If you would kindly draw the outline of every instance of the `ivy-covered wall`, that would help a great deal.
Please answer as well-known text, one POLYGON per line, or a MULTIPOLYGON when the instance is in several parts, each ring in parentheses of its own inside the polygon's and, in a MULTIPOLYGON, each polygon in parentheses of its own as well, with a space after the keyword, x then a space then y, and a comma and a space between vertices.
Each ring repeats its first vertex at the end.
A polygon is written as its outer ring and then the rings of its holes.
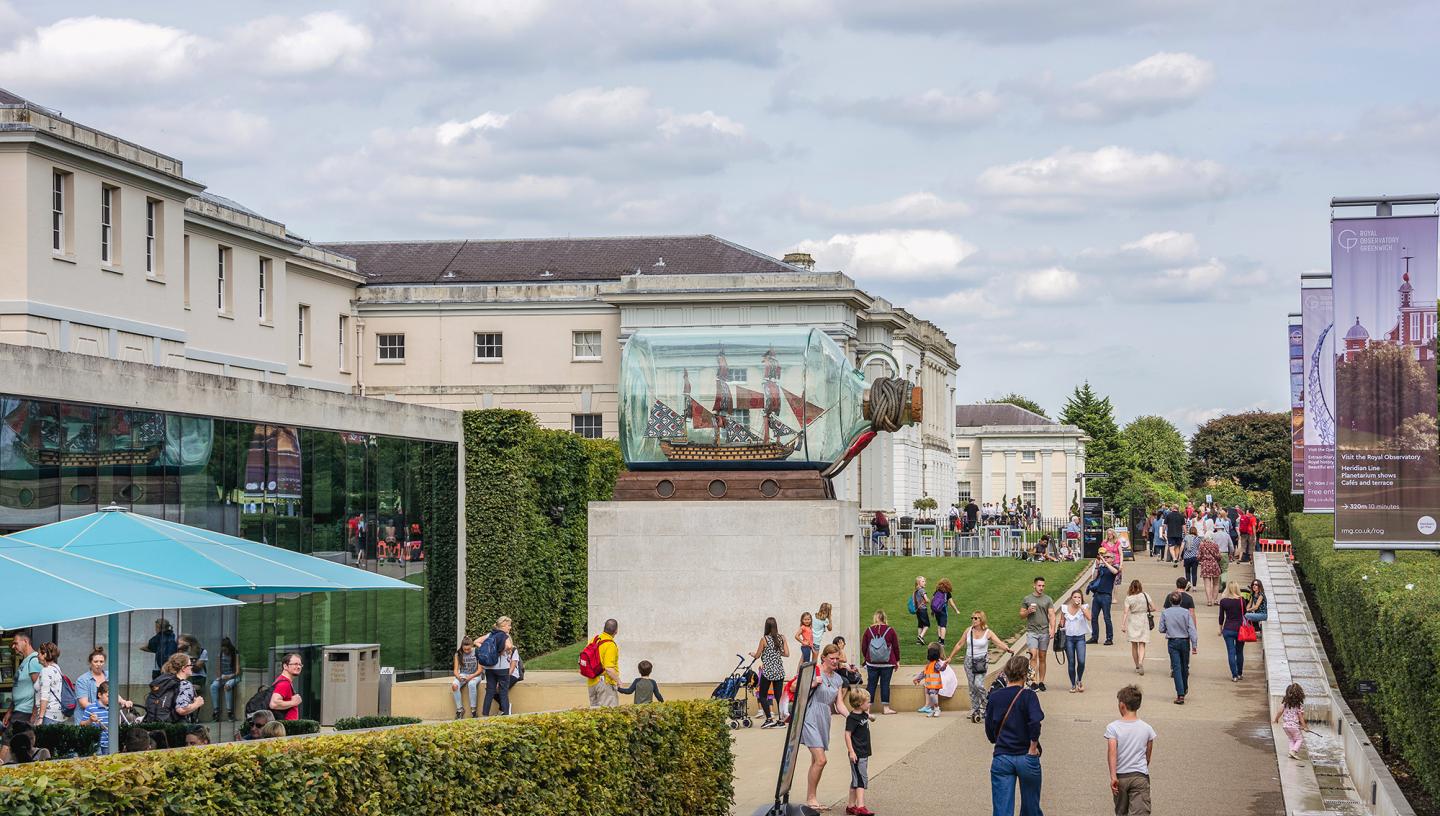
POLYGON ((471 635, 484 635, 502 614, 514 619, 514 636, 523 654, 536 655, 579 640, 586 635, 587 507, 589 501, 610 499, 622 463, 617 444, 607 440, 588 440, 569 432, 539 428, 529 412, 497 409, 466 412, 463 419, 466 451, 466 628, 471 635))

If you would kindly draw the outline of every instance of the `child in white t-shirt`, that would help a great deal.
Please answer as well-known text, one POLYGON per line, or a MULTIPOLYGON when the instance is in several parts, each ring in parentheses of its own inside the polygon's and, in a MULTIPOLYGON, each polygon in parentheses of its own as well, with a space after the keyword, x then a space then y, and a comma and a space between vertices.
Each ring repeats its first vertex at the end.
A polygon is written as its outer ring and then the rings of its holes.
POLYGON ((1142 692, 1136 685, 1130 685, 1119 690, 1117 697, 1120 718, 1108 724, 1104 733, 1107 744, 1107 757, 1111 790, 1117 816, 1147 816, 1151 813, 1149 767, 1156 732, 1149 724, 1139 718, 1137 713, 1142 701, 1142 692))

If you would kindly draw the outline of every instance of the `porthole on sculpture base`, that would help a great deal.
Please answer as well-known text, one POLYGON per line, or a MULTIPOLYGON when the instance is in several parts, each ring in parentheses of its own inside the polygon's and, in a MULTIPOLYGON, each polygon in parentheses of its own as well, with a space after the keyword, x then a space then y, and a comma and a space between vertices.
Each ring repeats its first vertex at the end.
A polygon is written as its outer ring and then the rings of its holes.
POLYGON ((715 479, 710 482, 707 489, 710 496, 714 498, 721 498, 726 495, 728 488, 726 482, 720 479, 715 479))
POLYGON ((667 499, 673 496, 675 492, 675 484, 671 481, 667 479, 659 482, 656 486, 655 491, 658 496, 663 499, 667 499))
POLYGON ((780 490, 779 484, 774 479, 766 479, 759 485, 759 490, 762 495, 767 498, 773 498, 779 494, 780 490))

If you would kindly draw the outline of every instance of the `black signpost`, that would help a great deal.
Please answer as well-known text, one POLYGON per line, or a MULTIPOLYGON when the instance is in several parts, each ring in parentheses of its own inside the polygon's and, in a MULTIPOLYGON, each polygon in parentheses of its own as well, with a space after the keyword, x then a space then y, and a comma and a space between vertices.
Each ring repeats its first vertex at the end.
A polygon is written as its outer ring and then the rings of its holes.
POLYGON ((774 804, 762 806, 754 812, 754 816, 816 816, 816 812, 802 804, 789 803, 789 796, 799 756, 800 740, 816 669, 815 662, 806 662, 800 666, 795 687, 795 697, 791 710, 791 716, 787 731, 778 775, 774 804))
POLYGON ((1083 557, 1089 559, 1098 557, 1104 533, 1104 504, 1103 499, 1096 497, 1084 497, 1081 501, 1081 516, 1083 557))

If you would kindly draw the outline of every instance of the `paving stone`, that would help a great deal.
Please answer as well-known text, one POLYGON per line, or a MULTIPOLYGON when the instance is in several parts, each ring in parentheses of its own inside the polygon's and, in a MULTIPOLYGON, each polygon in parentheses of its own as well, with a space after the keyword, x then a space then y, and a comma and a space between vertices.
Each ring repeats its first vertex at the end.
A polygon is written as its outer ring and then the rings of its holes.
POLYGON ((1309 647, 1313 648, 1312 639, 1307 636, 1299 635, 1290 635, 1286 634, 1283 638, 1284 645, 1288 647, 1309 647))
POLYGON ((1292 677, 1321 678, 1325 677, 1323 669, 1319 662, 1315 663, 1300 661, 1291 661, 1289 665, 1289 672, 1292 677))

